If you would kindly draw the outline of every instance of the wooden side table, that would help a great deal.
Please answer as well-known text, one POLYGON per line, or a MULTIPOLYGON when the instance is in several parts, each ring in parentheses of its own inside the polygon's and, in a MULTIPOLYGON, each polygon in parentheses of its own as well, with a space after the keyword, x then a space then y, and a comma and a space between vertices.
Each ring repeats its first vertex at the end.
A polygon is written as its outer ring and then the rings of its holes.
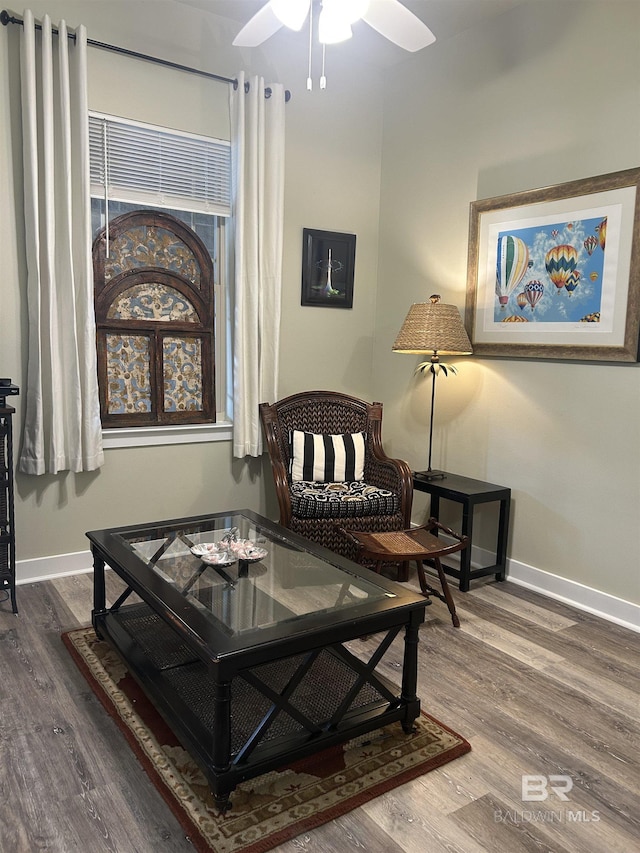
POLYGON ((470 546, 460 553, 460 569, 443 565, 445 571, 459 580, 459 589, 464 592, 469 590, 471 580, 493 574, 497 580, 504 581, 506 576, 506 556, 511 497, 511 490, 505 487, 446 472, 444 479, 428 480, 418 472, 413 473, 413 486, 415 490, 427 493, 431 496, 430 516, 439 517, 441 498, 462 504, 462 515, 461 534, 469 538, 470 546), (496 552, 495 563, 488 566, 471 569, 471 558, 474 509, 476 505, 489 502, 500 502, 499 519, 496 542, 496 552))

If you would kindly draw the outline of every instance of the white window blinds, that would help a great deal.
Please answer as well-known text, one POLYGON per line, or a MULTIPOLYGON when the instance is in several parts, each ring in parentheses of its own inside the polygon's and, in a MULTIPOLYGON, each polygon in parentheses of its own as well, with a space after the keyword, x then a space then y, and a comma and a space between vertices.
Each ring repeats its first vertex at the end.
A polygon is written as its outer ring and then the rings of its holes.
POLYGON ((230 178, 231 172, 230 145, 228 141, 205 137, 96 113, 89 113, 89 128, 91 189, 92 195, 119 201, 224 216, 229 216, 231 212, 230 178))

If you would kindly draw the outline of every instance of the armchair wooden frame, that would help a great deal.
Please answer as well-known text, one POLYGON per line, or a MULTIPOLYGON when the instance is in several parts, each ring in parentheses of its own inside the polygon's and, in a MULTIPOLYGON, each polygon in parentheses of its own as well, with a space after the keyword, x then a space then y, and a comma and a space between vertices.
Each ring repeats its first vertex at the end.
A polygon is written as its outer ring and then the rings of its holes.
POLYGON ((382 446, 382 402, 370 403, 339 392, 325 391, 312 391, 292 395, 272 404, 262 403, 259 408, 271 464, 280 513, 279 523, 351 559, 355 555, 354 544, 340 531, 340 525, 362 530, 401 530, 410 526, 413 489, 412 474, 407 462, 387 456, 382 446), (364 432, 366 436, 364 479, 366 483, 393 491, 398 497, 399 509, 394 515, 353 517, 340 519, 301 519, 293 515, 290 492, 289 463, 289 432, 294 429, 315 433, 334 434, 364 432))

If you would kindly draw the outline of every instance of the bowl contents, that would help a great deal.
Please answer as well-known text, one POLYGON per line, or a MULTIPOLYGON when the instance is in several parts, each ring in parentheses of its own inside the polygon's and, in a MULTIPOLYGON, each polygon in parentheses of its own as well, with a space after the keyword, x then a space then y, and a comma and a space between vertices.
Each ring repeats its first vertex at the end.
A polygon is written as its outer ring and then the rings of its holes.
POLYGON ((211 565, 230 565, 239 559, 232 553, 223 548, 219 548, 219 543, 202 543, 191 547, 190 551, 204 562, 211 565))
POLYGON ((195 544, 190 550, 194 555, 199 557, 205 562, 215 565, 228 565, 238 560, 252 562, 262 560, 268 553, 265 549, 258 546, 251 540, 237 537, 237 528, 233 528, 219 542, 195 544))

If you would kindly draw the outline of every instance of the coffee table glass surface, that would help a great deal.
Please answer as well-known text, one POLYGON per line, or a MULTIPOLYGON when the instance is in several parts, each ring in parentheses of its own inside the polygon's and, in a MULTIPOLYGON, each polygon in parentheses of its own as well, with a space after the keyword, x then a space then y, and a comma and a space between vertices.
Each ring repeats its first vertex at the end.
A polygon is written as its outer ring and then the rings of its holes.
POLYGON ((227 636, 233 637, 284 623, 292 623, 309 614, 320 615, 398 598, 396 593, 380 585, 375 577, 368 578, 350 573, 315 554, 293 546, 290 538, 243 514, 208 517, 186 526, 181 523, 115 532, 114 536, 137 560, 170 585, 170 591, 182 597, 227 636), (204 559, 193 553, 201 545, 216 545, 204 559), (252 558, 237 557, 237 552, 257 555, 252 558))
POLYGON ((416 693, 418 630, 423 621, 426 601, 421 595, 333 553, 246 509, 192 518, 87 532, 94 558, 94 606, 91 618, 97 634, 112 645, 184 746, 194 756, 205 773, 220 808, 228 808, 230 791, 241 781, 396 721, 409 733, 421 707, 416 693), (377 669, 386 652, 392 653, 400 685, 388 682, 377 669), (369 639, 366 654, 354 649, 364 637, 369 639), (391 652, 395 638, 402 642, 398 669, 398 650, 391 652))

